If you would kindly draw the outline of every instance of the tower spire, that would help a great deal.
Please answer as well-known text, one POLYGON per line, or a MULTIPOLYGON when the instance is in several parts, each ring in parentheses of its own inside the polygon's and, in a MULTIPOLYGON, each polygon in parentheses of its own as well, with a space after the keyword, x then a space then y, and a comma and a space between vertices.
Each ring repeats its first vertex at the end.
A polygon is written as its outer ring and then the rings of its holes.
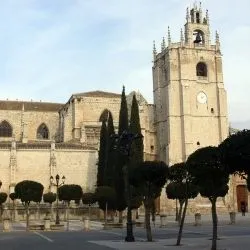
POLYGON ((168 45, 172 44, 171 43, 171 40, 170 29, 168 25, 168 45))

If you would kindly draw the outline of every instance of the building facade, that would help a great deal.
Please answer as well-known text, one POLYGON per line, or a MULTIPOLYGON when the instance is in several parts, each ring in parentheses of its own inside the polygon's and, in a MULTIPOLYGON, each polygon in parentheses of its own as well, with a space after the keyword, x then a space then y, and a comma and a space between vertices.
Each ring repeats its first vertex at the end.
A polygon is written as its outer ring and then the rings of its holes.
MULTIPOLYGON (((101 118, 103 114, 108 111, 112 113, 114 120, 114 126, 117 131, 118 125, 121 96, 120 94, 98 91, 83 93, 73 94, 66 104, 47 103, 41 102, 5 101, 0 101, 0 168, 2 185, 1 190, 8 193, 13 191, 15 184, 23 180, 34 180, 44 184, 45 192, 50 190, 50 176, 54 176, 58 174, 66 177, 66 183, 71 184, 73 183, 82 186, 84 191, 92 191, 95 189, 97 172, 97 166, 101 118)), ((153 117, 154 106, 148 103, 140 93, 132 92, 127 97, 129 114, 134 93, 138 101, 139 107, 141 127, 144 138, 144 158, 153 161, 156 157, 155 141, 156 137, 154 127, 153 117)))
MULTIPOLYGON (((129 115, 133 96, 135 93, 139 106, 141 127, 144 138, 144 160, 162 160, 170 166, 176 163, 185 161, 190 154, 199 148, 212 145, 218 145, 228 136, 229 132, 227 105, 227 97, 223 81, 222 57, 218 32, 216 32, 215 41, 211 42, 210 22, 208 12, 203 13, 202 8, 195 5, 191 10, 187 9, 184 31, 180 31, 180 41, 176 43, 171 41, 171 37, 169 28, 167 40, 163 38, 160 52, 157 52, 155 46, 153 52, 153 88, 154 104, 148 104, 140 93, 132 92, 127 97, 129 115)), ((50 190, 50 176, 61 175, 66 177, 66 183, 80 184, 85 192, 95 189, 96 179, 100 129, 102 116, 108 111, 112 113, 116 131, 118 127, 121 94, 98 91, 82 93, 73 94, 65 104, 15 101, 0 101, 0 166, 1 180, 3 184, 1 190, 8 193, 12 192, 16 183, 25 179, 29 179, 41 182, 47 191, 50 190)), ((229 209, 236 210, 242 200, 248 203, 248 195, 245 184, 240 178, 230 179, 230 190, 227 196, 219 201, 218 205, 222 210, 229 209)), ((191 210, 195 211, 210 208, 210 203, 206 200, 199 197, 194 201, 190 203, 191 210)), ((161 211, 170 212, 176 208, 174 203, 166 199, 165 189, 160 201, 161 211)))

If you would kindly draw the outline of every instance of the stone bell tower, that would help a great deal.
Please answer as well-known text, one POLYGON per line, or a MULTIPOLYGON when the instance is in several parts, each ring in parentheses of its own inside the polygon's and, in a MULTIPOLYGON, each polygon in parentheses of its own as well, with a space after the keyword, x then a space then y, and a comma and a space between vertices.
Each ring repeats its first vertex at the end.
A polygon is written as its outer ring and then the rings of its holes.
POLYGON ((164 37, 161 46, 161 52, 157 52, 154 43, 153 56, 153 89, 155 109, 155 121, 157 133, 157 148, 158 159, 164 161, 170 165, 180 162, 185 161, 190 154, 198 148, 213 145, 217 145, 227 137, 229 132, 227 105, 227 97, 223 82, 222 57, 220 46, 219 36, 216 31, 215 44, 211 43, 209 19, 208 11, 204 14, 201 7, 195 4, 191 10, 187 9, 186 16, 186 23, 184 27, 184 32, 180 30, 180 41, 176 43, 171 42, 170 28, 168 28, 167 46, 164 37))

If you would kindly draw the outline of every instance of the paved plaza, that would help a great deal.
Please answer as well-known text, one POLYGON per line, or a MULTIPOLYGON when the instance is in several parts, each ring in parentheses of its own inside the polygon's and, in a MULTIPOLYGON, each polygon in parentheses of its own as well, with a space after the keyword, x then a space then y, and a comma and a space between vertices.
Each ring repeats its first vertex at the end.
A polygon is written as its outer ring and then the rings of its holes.
MULTIPOLYGON (((167 216, 167 227, 159 228, 160 224, 159 217, 156 221, 156 226, 152 226, 153 242, 147 242, 145 228, 134 228, 135 242, 131 243, 124 241, 126 232, 126 228, 120 229, 104 230, 102 223, 91 221, 89 231, 84 231, 82 222, 78 220, 70 221, 69 226, 69 231, 67 231, 66 223, 64 230, 59 232, 46 232, 42 231, 30 232, 25 232, 25 222, 15 222, 11 232, 2 232, 2 224, 0 224, 0 250, 8 250, 47 249, 61 250, 72 249, 91 249, 95 250, 104 249, 152 249, 158 250, 165 249, 188 249, 192 250, 199 249, 211 249, 212 225, 210 216, 202 216, 202 226, 194 226, 194 220, 193 216, 188 216, 183 231, 182 246, 175 246, 178 229, 178 225, 175 221, 173 216, 167 216)), ((248 214, 244 217, 237 213, 235 225, 230 225, 228 215, 218 216, 219 223, 218 224, 218 249, 242 250, 249 249, 250 241, 250 215, 248 214)))

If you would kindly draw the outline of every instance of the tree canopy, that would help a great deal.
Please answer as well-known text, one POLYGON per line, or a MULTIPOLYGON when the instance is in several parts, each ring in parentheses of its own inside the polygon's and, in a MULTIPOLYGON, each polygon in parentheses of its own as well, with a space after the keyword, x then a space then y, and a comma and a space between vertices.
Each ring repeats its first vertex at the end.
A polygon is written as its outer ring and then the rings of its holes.
POLYGON ((44 187, 43 186, 41 183, 33 181, 28 180, 24 180, 16 184, 15 188, 15 192, 17 199, 20 199, 23 203, 28 204, 32 201, 35 202, 41 201, 42 196, 44 187))
POLYGON ((0 192, 0 205, 1 205, 5 202, 6 202, 8 196, 7 193, 3 192, 0 192))
POLYGON ((221 153, 221 156, 222 162, 225 166, 227 171, 231 174, 239 173, 240 174, 249 174, 250 172, 250 153, 249 155, 250 149, 250 130, 243 130, 231 135, 227 138, 219 145, 219 149, 221 153))
POLYGON ((114 188, 107 186, 99 186, 101 187, 97 187, 96 190, 95 195, 96 199, 98 202, 100 209, 105 210, 107 203, 107 208, 113 210, 116 208, 116 193, 114 188))
POLYGON ((201 195, 208 198, 223 197, 228 193, 228 187, 229 175, 221 161, 221 156, 218 147, 208 146, 210 147, 205 147, 197 150, 192 154, 188 158, 187 163, 189 172, 193 179, 194 184, 198 185, 199 189, 201 195))
POLYGON ((46 204, 47 203, 51 204, 56 201, 56 193, 48 192, 49 193, 45 193, 43 196, 43 200, 46 204))
POLYGON ((58 194, 59 200, 62 200, 68 203, 69 204, 73 199, 77 204, 81 199, 83 194, 81 186, 74 184, 66 184, 58 188, 58 194))

